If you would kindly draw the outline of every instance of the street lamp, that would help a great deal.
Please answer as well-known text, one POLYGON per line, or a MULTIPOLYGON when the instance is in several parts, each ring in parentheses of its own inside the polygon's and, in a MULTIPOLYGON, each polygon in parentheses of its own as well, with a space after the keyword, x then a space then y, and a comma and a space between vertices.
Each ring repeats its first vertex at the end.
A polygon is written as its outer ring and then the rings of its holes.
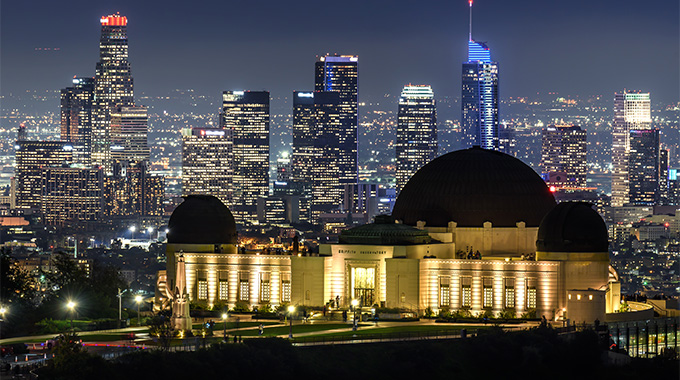
POLYGON ((226 327, 226 323, 228 318, 228 314, 227 313, 223 313, 222 315, 223 323, 223 334, 225 343, 227 342, 226 327))
POLYGON ((140 311, 140 304, 142 301, 142 296, 140 295, 135 296, 135 298, 137 305, 137 310, 138 322, 138 326, 141 326, 140 311))
POLYGON ((70 311, 70 321, 72 333, 74 331, 73 322, 73 316, 75 308, 77 305, 76 303, 72 301, 68 301, 67 306, 70 311))
POLYGON ((356 310, 359 303, 360 302, 356 299, 353 299, 351 302, 352 305, 354 310, 353 331, 356 331, 357 329, 357 325, 356 310))
MULTIPOLYGON (((2 306, 1 308, 0 306, 0 316, 1 314, 0 323, 0 328, 3 321, 4 322, 5 315, 7 311, 8 311, 6 307, 2 306)), ((0 336, 1 338, 1 334, 0 336)))
POLYGON ((295 311, 295 306, 291 306, 293 305, 289 306, 288 305, 288 310, 290 325, 289 335, 289 339, 291 339, 293 338, 292 327, 292 315, 295 311))
POLYGON ((134 238, 134 232, 136 231, 136 227, 137 226, 133 225, 129 227, 129 229, 131 233, 131 240, 135 239, 134 238))

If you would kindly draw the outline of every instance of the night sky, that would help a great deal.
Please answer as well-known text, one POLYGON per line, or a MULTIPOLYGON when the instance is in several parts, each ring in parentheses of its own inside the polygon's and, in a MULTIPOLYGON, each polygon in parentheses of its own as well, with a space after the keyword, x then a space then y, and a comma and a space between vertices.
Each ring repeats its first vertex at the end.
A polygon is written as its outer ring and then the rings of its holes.
MULTIPOLYGON (((100 16, 118 12, 128 17, 128 35, 136 95, 161 96, 174 89, 193 89, 199 94, 218 97, 222 90, 238 89, 269 90, 273 97, 290 96, 293 90, 312 90, 315 56, 327 53, 359 54, 360 100, 370 101, 386 94, 397 94, 405 84, 432 84, 437 97, 460 97, 461 64, 466 58, 468 26, 468 0, 432 1, 370 0, 220 1, 105 1, 1 0, 0 90, 4 96, 29 90, 57 90, 70 85, 72 76, 93 76, 98 54, 100 16)), ((499 62, 500 97, 525 96, 552 91, 571 96, 609 95, 624 88, 651 91, 653 102, 669 104, 680 100, 680 14, 678 0, 475 0, 472 37, 489 44, 493 59, 499 62)))

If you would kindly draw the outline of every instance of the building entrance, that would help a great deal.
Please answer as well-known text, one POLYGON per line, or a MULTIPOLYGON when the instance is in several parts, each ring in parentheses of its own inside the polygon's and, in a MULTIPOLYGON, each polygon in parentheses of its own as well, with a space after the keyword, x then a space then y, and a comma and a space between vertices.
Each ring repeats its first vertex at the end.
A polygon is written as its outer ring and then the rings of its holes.
POLYGON ((375 268, 354 267, 356 268, 352 268, 352 292, 351 292, 353 299, 359 300, 359 306, 370 306, 374 303, 375 297, 375 268))

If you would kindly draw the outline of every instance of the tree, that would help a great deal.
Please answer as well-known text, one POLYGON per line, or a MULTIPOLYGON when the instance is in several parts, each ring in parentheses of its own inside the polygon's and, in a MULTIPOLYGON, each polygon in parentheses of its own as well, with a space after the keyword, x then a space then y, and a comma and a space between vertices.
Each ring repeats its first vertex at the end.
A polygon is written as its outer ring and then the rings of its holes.
POLYGON ((148 320, 149 330, 150 335, 157 338, 159 345, 163 351, 167 351, 169 348, 171 340, 173 336, 173 328, 171 324, 170 312, 165 311, 165 312, 162 311, 155 315, 155 316, 148 320))
POLYGON ((0 252, 0 300, 5 303, 12 304, 30 304, 34 300, 35 292, 31 285, 32 279, 29 273, 19 267, 14 259, 9 254, 9 249, 3 248, 0 252))

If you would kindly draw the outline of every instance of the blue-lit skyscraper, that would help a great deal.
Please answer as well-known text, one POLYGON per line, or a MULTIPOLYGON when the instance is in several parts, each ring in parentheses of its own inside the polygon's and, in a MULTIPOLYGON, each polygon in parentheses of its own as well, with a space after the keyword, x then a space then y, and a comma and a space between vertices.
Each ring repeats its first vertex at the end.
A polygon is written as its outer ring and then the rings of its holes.
MULTIPOLYGON (((461 148, 465 149, 477 144, 486 149, 498 150, 499 144, 498 89, 498 63, 492 61, 489 48, 482 42, 473 41, 472 37, 470 20, 470 30, 468 46, 468 61, 462 64, 462 111, 461 118, 463 135, 461 148)), ((471 21, 472 0, 469 0, 471 21)))

